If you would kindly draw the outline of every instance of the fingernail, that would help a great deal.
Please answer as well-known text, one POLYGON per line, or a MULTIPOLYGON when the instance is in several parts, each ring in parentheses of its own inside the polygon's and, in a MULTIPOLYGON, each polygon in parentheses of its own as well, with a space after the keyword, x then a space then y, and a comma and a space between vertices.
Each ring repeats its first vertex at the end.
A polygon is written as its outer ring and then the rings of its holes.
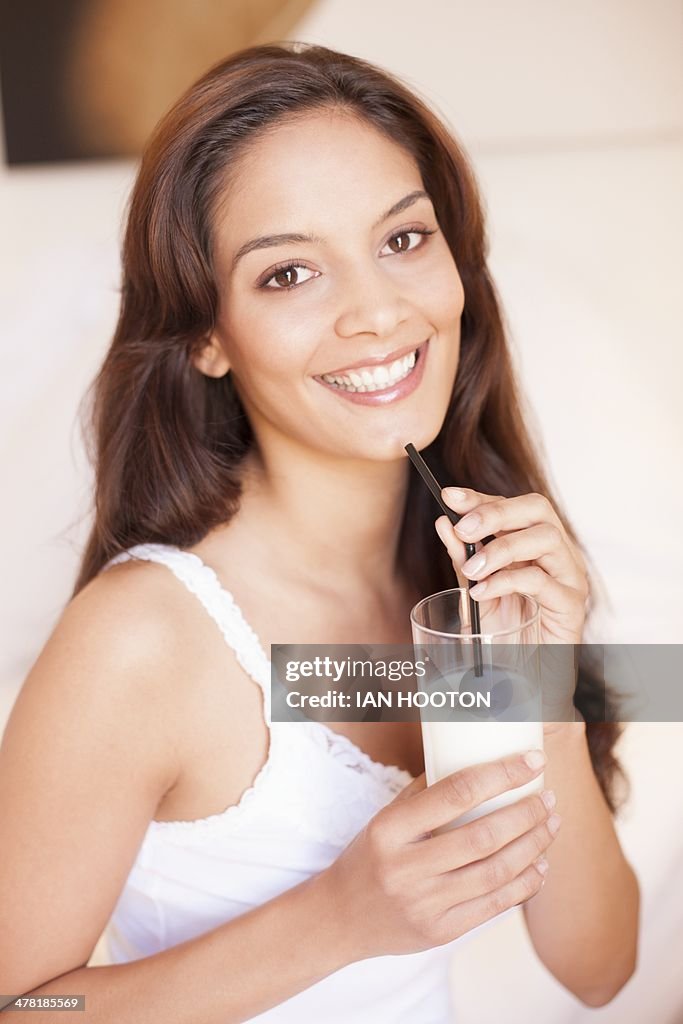
POLYGON ((475 576, 486 565, 486 555, 478 553, 463 564, 462 570, 465 575, 470 576, 470 575, 475 576))
POLYGON ((543 876, 548 872, 549 866, 547 859, 544 857, 542 857, 533 863, 538 872, 543 876))
POLYGON ((538 749, 539 750, 530 750, 523 756, 523 760, 530 769, 537 770, 545 764, 547 759, 546 756, 542 750, 538 749))
POLYGON ((541 798, 545 806, 548 810, 552 810, 556 803, 556 796, 552 790, 544 790, 541 794, 541 798))
POLYGON ((442 489, 442 497, 447 501, 460 502, 466 499, 466 495, 464 491, 455 487, 447 487, 442 489))
POLYGON ((469 595, 475 598, 478 598, 483 595, 487 587, 487 581, 483 581, 468 589, 469 595))
POLYGON ((559 830, 562 820, 560 816, 555 813, 548 819, 547 826, 552 835, 556 834, 559 830))
POLYGON ((481 525, 482 521, 481 516, 476 513, 469 514, 459 521, 455 528, 457 531, 468 535, 474 533, 481 525))

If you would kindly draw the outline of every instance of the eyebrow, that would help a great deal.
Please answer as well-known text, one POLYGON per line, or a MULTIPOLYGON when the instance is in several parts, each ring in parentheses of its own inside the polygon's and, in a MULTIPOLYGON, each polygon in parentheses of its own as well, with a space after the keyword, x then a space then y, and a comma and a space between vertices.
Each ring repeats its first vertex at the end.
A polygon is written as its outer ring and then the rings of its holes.
MULTIPOLYGON (((291 232, 285 233, 260 236, 244 243, 238 250, 232 261, 233 270, 241 258, 253 251, 287 244, 306 243, 322 243, 323 239, 318 236, 291 232)), ((392 205, 374 224, 372 228, 377 228, 388 219, 408 208, 420 199, 425 198, 430 199, 428 193, 423 190, 414 190, 392 205)))

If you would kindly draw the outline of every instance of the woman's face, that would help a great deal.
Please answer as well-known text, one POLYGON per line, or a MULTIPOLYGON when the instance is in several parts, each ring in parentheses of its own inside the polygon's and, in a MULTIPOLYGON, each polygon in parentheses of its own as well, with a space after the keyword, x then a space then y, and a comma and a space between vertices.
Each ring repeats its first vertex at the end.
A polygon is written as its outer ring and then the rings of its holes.
POLYGON ((403 448, 409 440, 422 449, 438 435, 448 406, 458 364, 463 291, 458 272, 413 158, 370 126, 345 112, 316 112, 278 126, 251 145, 241 158, 215 216, 214 255, 220 300, 216 331, 196 364, 203 372, 219 377, 229 368, 260 447, 283 440, 341 458, 386 460, 406 457, 403 448))

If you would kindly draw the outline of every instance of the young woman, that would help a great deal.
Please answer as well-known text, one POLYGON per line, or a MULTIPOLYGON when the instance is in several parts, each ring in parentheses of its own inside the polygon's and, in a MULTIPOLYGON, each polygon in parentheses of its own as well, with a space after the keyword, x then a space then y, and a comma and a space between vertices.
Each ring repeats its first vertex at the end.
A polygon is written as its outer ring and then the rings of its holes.
POLYGON ((409 609, 423 596, 458 584, 454 568, 475 580, 483 614, 525 592, 539 600, 543 642, 580 643, 590 591, 582 548, 550 492, 524 426, 494 289, 487 270, 482 211, 467 160, 442 123, 399 82, 365 62, 320 47, 268 46, 243 51, 210 70, 162 120, 144 156, 127 219, 120 320, 95 388, 96 513, 74 596, 21 691, 6 730, 0 762, 0 815, 6 823, 0 880, 0 992, 85 993, 89 1020, 192 1022, 448 1022, 448 966, 453 940, 520 902, 533 944, 550 971, 585 1004, 600 1005, 612 998, 634 970, 639 892, 613 826, 616 725, 584 724, 602 695, 600 680, 580 665, 575 700, 581 721, 545 725, 546 791, 441 835, 430 833, 462 811, 535 778, 543 758, 518 755, 464 770, 426 789, 419 725, 412 723, 270 723, 268 650, 271 643, 410 643, 409 609), (403 446, 412 440, 442 479, 463 489, 446 495, 454 510, 472 514, 455 529, 434 514, 433 500, 411 470, 403 446), (485 566, 464 566, 464 542, 488 537, 485 566), (107 922, 111 965, 87 968, 93 948, 107 922))

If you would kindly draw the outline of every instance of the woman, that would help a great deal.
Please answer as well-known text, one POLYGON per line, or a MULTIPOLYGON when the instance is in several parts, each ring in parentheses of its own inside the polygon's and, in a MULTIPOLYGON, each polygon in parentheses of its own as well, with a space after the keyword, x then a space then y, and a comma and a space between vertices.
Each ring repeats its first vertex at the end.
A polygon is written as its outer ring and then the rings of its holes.
MULTIPOLYGON (((241 52, 212 69, 162 120, 145 154, 132 199, 125 242, 122 313, 94 392, 97 451, 96 517, 73 598, 22 690, 4 737, 0 814, 12 822, 0 876, 2 918, 14 926, 0 931, 0 992, 82 992, 93 1020, 443 1022, 449 1020, 447 968, 453 940, 519 902, 538 956, 564 985, 590 1006, 608 1002, 634 970, 639 890, 613 830, 616 726, 578 722, 545 725, 546 791, 441 836, 431 831, 493 795, 535 778, 544 758, 519 755, 462 771, 426 789, 419 727, 412 723, 270 723, 268 650, 271 643, 410 643, 409 610, 422 596, 455 585, 454 569, 475 580, 483 615, 521 592, 537 596, 544 642, 580 643, 585 621, 589 582, 579 543, 550 493, 524 427, 493 286, 486 269, 482 212, 466 159, 442 124, 402 84, 362 61, 321 48, 266 46, 241 52), (454 530, 442 516, 434 533, 432 499, 409 471, 405 442, 422 449, 442 480, 464 486, 445 495, 454 510, 473 513, 454 530), (107 921, 112 965, 85 967, 107 921), (490 537, 484 566, 464 565, 464 543, 490 537)), ((581 665, 574 703, 587 718, 600 697, 600 681, 581 665)))

